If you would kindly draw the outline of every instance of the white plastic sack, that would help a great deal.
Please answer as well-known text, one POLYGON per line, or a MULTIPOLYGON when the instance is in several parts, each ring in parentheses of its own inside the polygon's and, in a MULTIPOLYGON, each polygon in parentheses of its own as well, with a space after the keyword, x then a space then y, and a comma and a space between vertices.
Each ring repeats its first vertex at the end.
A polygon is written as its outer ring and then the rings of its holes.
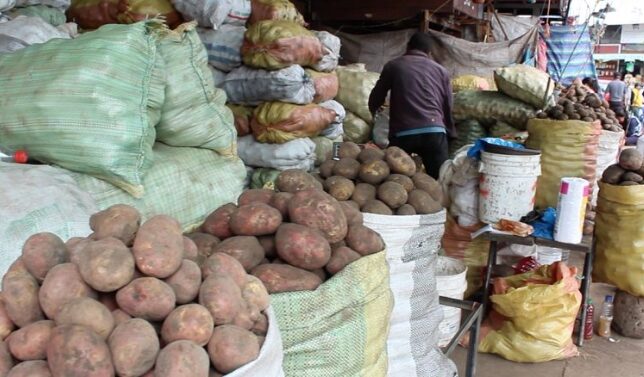
POLYGON ((225 79, 226 75, 226 73, 217 69, 210 65, 209 64, 209 68, 212 74, 213 80, 215 87, 221 88, 221 85, 225 79))
POLYGON ((343 123, 346 116, 346 112, 343 106, 338 102, 333 100, 329 100, 321 103, 319 105, 328 109, 332 110, 336 113, 336 117, 333 122, 328 127, 321 131, 320 135, 326 137, 330 139, 335 139, 342 136, 344 134, 343 123))
POLYGON ((0 250, 0 276, 4 275, 11 263, 20 256, 22 247, 27 238, 38 232, 52 232, 65 241, 72 237, 84 237, 90 234, 89 219, 92 214, 98 211, 98 207, 89 194, 81 190, 70 174, 65 169, 44 165, 26 165, 0 162, 0 250))
POLYGON ((33 5, 44 5, 52 7, 57 8, 64 11, 71 5, 71 0, 15 0, 15 7, 23 7, 33 5))
POLYGON ((250 16, 251 10, 251 4, 250 0, 172 0, 173 5, 183 16, 186 21, 196 20, 200 26, 216 29, 225 24, 244 26, 250 16))
POLYGON ((337 68, 340 55, 341 43, 340 38, 326 31, 313 31, 313 32, 323 45, 324 55, 319 62, 312 66, 314 70, 322 72, 331 72, 337 68))
POLYGON ((598 198, 599 188, 598 183, 605 170, 611 165, 615 164, 618 160, 621 148, 624 144, 625 140, 623 132, 617 132, 602 130, 599 139, 599 143, 597 153, 597 158, 596 175, 597 179, 594 184, 592 193, 591 204, 596 207, 598 198))
POLYGON ((242 66, 231 71, 226 77, 221 87, 226 93, 230 103, 254 106, 266 102, 284 102, 302 105, 312 103, 315 93, 314 82, 301 66, 293 65, 287 68, 273 71, 251 68, 246 66, 242 66))
POLYGON ((389 108, 387 107, 381 111, 375 114, 374 121, 374 126, 372 131, 375 144, 382 148, 386 148, 389 144, 389 123, 390 119, 389 114, 389 108))
POLYGON ((436 214, 407 216, 389 216, 364 213, 364 225, 377 232, 382 236, 386 244, 386 257, 389 267, 390 283, 395 302, 390 322, 390 329, 387 343, 388 365, 388 376, 423 377, 453 377, 457 375, 455 364, 438 349, 439 325, 443 318, 443 312, 438 300, 438 293, 436 285, 435 269, 446 219, 446 214, 444 210, 436 214))
POLYGON ((209 64, 218 69, 227 73, 242 64, 242 59, 240 50, 244 39, 244 35, 246 28, 242 26, 228 25, 223 25, 217 30, 202 28, 197 29, 200 38, 203 43, 208 55, 208 60, 209 64))
POLYGON ((38 17, 19 16, 7 22, 0 23, 0 52, 12 52, 30 45, 40 43, 44 43, 52 39, 59 38, 70 39, 70 34, 55 27, 38 17))
POLYGON ((301 169, 306 171, 311 170, 314 166, 316 156, 315 153, 315 143, 308 138, 300 138, 281 144, 266 144, 257 142, 251 134, 243 137, 238 138, 238 155, 247 166, 271 168, 279 170, 296 169, 301 169))
POLYGON ((14 7, 16 3, 16 0, 0 0, 0 12, 8 10, 14 7))
POLYGON ((478 211, 479 193, 479 161, 467 157, 467 152, 472 145, 470 144, 459 149, 452 160, 447 160, 441 167, 439 175, 439 182, 443 188, 443 192, 448 193, 443 197, 448 201, 443 203, 449 210, 451 216, 457 218, 460 226, 468 227, 479 223, 478 211))

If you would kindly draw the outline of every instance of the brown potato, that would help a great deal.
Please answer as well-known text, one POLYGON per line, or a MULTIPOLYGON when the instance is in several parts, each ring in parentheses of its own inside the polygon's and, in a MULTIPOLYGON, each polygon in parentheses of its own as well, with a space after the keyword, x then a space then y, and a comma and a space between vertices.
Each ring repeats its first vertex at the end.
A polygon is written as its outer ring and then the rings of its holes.
POLYGON ((295 193, 299 191, 313 189, 322 190, 322 184, 315 179, 315 178, 304 171, 299 169, 290 169, 282 172, 276 180, 276 186, 279 191, 286 192, 295 193))
POLYGON ((617 164, 609 166, 603 173, 602 178, 603 182, 611 184, 618 184, 621 180, 622 176, 627 172, 622 167, 617 164))
POLYGON ((336 162, 332 170, 333 175, 338 176, 344 177, 350 180, 356 179, 360 170, 360 164, 357 160, 350 158, 342 158, 336 162))
POLYGON ((353 262, 361 258, 360 254, 348 247, 343 246, 333 250, 331 258, 325 268, 329 274, 334 275, 343 269, 348 265, 353 262))
POLYGON ((97 213, 93 214, 90 218, 90 227, 94 232, 93 239, 98 240, 105 238, 112 237, 119 239, 127 246, 131 246, 141 223, 141 216, 137 209, 128 205, 122 204, 117 204, 97 213))
POLYGON ((357 183, 351 198, 351 200, 357 203, 361 207, 365 205, 368 202, 376 199, 376 194, 377 190, 373 185, 366 183, 357 183))
POLYGON ((46 357, 46 348, 51 336, 52 331, 55 326, 54 322, 50 320, 45 320, 32 323, 12 333, 6 340, 7 345, 12 355, 17 359, 22 361, 37 360, 44 360, 46 357))
POLYGON ((109 337, 108 343, 117 375, 123 377, 138 377, 153 367, 160 349, 160 344, 154 327, 144 320, 140 319, 130 319, 118 325, 109 337))
POLYGON ((186 304, 192 302, 197 297, 202 279, 200 267, 194 262, 184 259, 179 270, 165 280, 165 281, 173 290, 175 294, 177 304, 186 304))
POLYGON ((267 236, 263 236, 257 237, 260 244, 263 248, 265 252, 265 257, 268 258, 274 258, 276 254, 275 241, 274 236, 272 235, 265 235, 267 236))
POLYGON ((67 302, 58 312, 55 319, 57 325, 80 325, 91 329, 106 340, 114 328, 114 319, 107 307, 96 300, 85 297, 81 297, 67 302))
POLYGON ((401 184, 391 181, 384 183, 378 187, 377 194, 378 199, 385 203, 389 207, 393 209, 398 208, 407 202, 408 198, 408 194, 405 188, 401 184))
POLYGON ((634 148, 630 148, 628 149, 624 149, 621 153, 619 157, 619 164, 623 169, 632 171, 636 171, 642 167, 644 160, 642 153, 638 150, 634 148))
POLYGON ((53 376, 78 377, 113 377, 115 374, 111 359, 110 351, 104 339, 87 327, 76 325, 64 325, 54 328, 47 349, 47 356, 48 364, 53 376))
POLYGON ((205 349, 190 341, 184 340, 178 340, 167 345, 160 351, 157 359, 154 373, 154 377, 180 377, 184 376, 197 377, 208 377, 210 368, 209 357, 205 349))
POLYGON ((321 164, 319 168, 320 176, 323 178, 328 178, 332 176, 333 174, 333 170, 336 163, 336 160, 334 160, 330 159, 325 161, 321 164))
POLYGON ((80 263, 80 253, 82 253, 85 247, 93 241, 89 238, 73 238, 68 240, 66 244, 67 252, 67 259, 68 261, 77 265, 80 263))
POLYGON ((214 328, 214 321, 208 309, 198 304, 189 304, 178 307, 170 313, 163 323, 161 334, 162 339, 167 343, 171 343, 177 340, 189 340, 201 346, 205 346, 210 339, 214 328))
POLYGON ((405 175, 399 174, 392 174, 385 180, 388 182, 395 182, 403 186, 407 193, 412 191, 415 188, 413 180, 409 177, 405 175))
POLYGON ((235 318, 231 324, 245 329, 247 330, 251 330, 256 322, 260 315, 260 311, 256 306, 245 301, 242 301, 242 309, 238 315, 235 318))
POLYGON ((393 173, 402 174, 411 177, 416 173, 416 165, 413 159, 405 151, 398 147, 393 146, 385 149, 385 159, 390 168, 393 173))
POLYGON ((412 206, 408 204, 405 204, 403 205, 397 209, 396 214, 397 215, 403 215, 401 216, 410 215, 416 215, 416 211, 413 206, 412 206))
POLYGON ((348 225, 357 224, 363 224, 363 216, 359 209, 357 203, 350 201, 341 201, 340 204, 347 220, 348 225))
POLYGON ((260 244, 256 237, 248 236, 235 236, 225 240, 214 249, 215 252, 219 252, 227 254, 238 260, 247 272, 249 271, 260 263, 265 256, 263 247, 260 244))
POLYGON ((216 237, 210 234, 204 233, 192 233, 187 236, 194 242, 197 247, 198 251, 198 256, 196 261, 195 261, 198 265, 202 265, 207 258, 212 254, 213 254, 216 247, 221 241, 216 237))
POLYGON ((39 301, 42 309, 49 319, 53 319, 61 307, 68 302, 77 298, 83 297, 98 298, 97 293, 88 285, 83 280, 77 266, 71 263, 65 263, 56 266, 49 271, 39 291, 39 301))
POLYGON ((240 236, 257 236, 273 234, 282 222, 282 215, 278 210, 264 203, 253 203, 240 206, 231 216, 229 225, 234 234, 240 236))
POLYGON ((168 284, 156 278, 150 277, 145 277, 136 279, 118 291, 116 297, 119 307, 131 316, 153 321, 159 321, 164 319, 175 307, 176 299, 174 292, 168 284))
POLYGON ((255 335, 260 336, 264 336, 267 334, 269 325, 267 316, 261 313, 251 330, 255 335))
POLYGON ((342 158, 357 159, 358 155, 360 154, 361 150, 360 146, 352 142, 345 142, 341 143, 338 151, 338 155, 342 160, 342 158))
POLYGON ((246 282, 246 272, 244 268, 238 260, 227 254, 218 252, 211 255, 202 266, 202 277, 204 280, 213 275, 222 275, 230 277, 240 288, 244 286, 246 282))
POLYGON ((237 210, 237 206, 231 202, 220 207, 210 214, 202 225, 201 228, 202 232, 215 236, 220 239, 225 239, 232 236, 233 234, 229 226, 230 216, 237 210))
POLYGON ((112 311, 112 315, 114 319, 115 327, 117 327, 121 324, 131 319, 132 319, 132 317, 121 309, 116 309, 112 311))
POLYGON ((241 194, 238 199, 238 207, 254 203, 258 203, 269 204, 270 201, 275 192, 274 190, 266 189, 248 189, 241 194))
POLYGON ((91 242, 79 256, 78 270, 86 283, 99 292, 111 292, 119 289, 131 281, 134 275, 135 265, 134 257, 128 248, 119 240, 115 238, 106 238, 101 240, 91 242))
POLYGON ((289 205, 289 216, 292 222, 312 228, 320 231, 330 243, 341 241, 346 236, 347 228, 347 220, 339 203, 332 197, 324 192, 316 190, 307 190, 296 193, 289 205))
POLYGON ((263 311, 267 309, 270 304, 270 297, 267 290, 262 281, 255 276, 251 275, 247 275, 246 279, 246 283, 242 289, 242 298, 250 304, 255 306, 259 311, 263 311))
MULTIPOLYGON (((47 362, 43 360, 34 360, 22 362, 13 367, 5 377, 50 377, 52 376, 48 366, 47 362)), ((0 370, 0 375, 4 376, 1 371, 0 370)))
POLYGON ((285 223, 278 230, 276 234, 276 243, 277 253, 281 259, 296 267, 311 270, 323 267, 328 261, 331 255, 331 251, 329 243, 320 231, 299 224, 285 223))
POLYGON ((386 204, 379 200, 370 200, 361 207, 361 211, 364 213, 369 213, 385 215, 393 215, 393 212, 390 207, 386 205, 386 204))
POLYGON ((293 194, 286 192, 278 192, 273 195, 269 203, 272 207, 278 210, 281 214, 283 219, 286 219, 288 216, 288 203, 293 198, 293 194))
POLYGON ((195 242, 191 239, 184 235, 183 238, 183 247, 184 253, 183 258, 195 262, 197 262, 199 257, 199 250, 195 242))
POLYGON ((386 162, 379 160, 372 160, 362 164, 359 173, 359 177, 363 182, 375 185, 379 184, 383 181, 388 177, 390 173, 390 169, 386 162))
POLYGON ((199 303, 208 309, 213 318, 215 325, 220 325, 232 323, 235 318, 243 308, 243 300, 240 287, 229 277, 224 275, 212 275, 205 280, 201 287, 199 295, 199 303))
POLYGON ((29 237, 22 248, 22 261, 27 269, 39 282, 43 281, 48 271, 56 265, 67 262, 67 250, 63 241, 57 235, 50 233, 44 232, 35 234, 29 237))
POLYGON ((95 298, 109 310, 112 311, 118 309, 118 304, 116 301, 116 294, 117 293, 114 292, 110 293, 105 293, 98 295, 98 298, 95 298))
POLYGON ((622 176, 622 180, 627 181, 632 181, 637 183, 639 184, 640 182, 641 184, 644 179, 642 176, 634 172, 627 172, 622 176))
POLYGON ((16 326, 23 327, 34 322, 45 319, 40 307, 38 297, 39 291, 39 287, 35 278, 28 273, 10 272, 3 277, 2 284, 2 290, 3 300, 7 315, 16 326))
POLYGON ((323 185, 324 185, 325 179, 318 173, 312 172, 314 173, 309 173, 310 175, 316 179, 316 181, 317 181, 323 185))
POLYGON ((13 359, 9 351, 8 347, 4 341, 0 341, 0 376, 6 376, 12 368, 14 364, 13 359))
POLYGON ((252 332, 236 326, 230 325, 226 325, 215 328, 213 335, 207 347, 211 362, 217 370, 225 374, 230 373, 256 359, 259 355, 260 348, 256 337, 252 332))
POLYGON ((143 273, 149 276, 160 278, 166 278, 176 272, 179 268, 183 259, 183 238, 181 226, 177 220, 165 215, 158 215, 151 218, 141 226, 136 236, 132 250, 135 260, 137 268, 143 273))
POLYGON ((380 234, 365 226, 361 225, 355 225, 350 227, 346 240, 347 244, 351 249, 364 256, 379 252, 385 249, 385 243, 380 234))
POLYGON ((15 328, 15 326, 11 320, 6 310, 3 300, 2 296, 2 292, 0 292, 0 341, 3 341, 15 328))
POLYGON ((363 149, 360 153, 357 158, 360 162, 364 163, 376 160, 384 160, 385 157, 385 153, 381 149, 368 147, 363 149))
POLYGON ((418 214, 431 214, 439 212, 442 210, 441 204, 432 198, 431 195, 422 190, 416 189, 409 193, 408 205, 409 204, 414 207, 414 208, 418 214))
POLYGON ((309 290, 315 290, 322 282, 318 276, 311 272, 285 264, 277 264, 273 263, 268 265, 261 265, 252 270, 252 274, 260 279, 270 294, 276 293, 309 290))
POLYGON ((443 191, 440 183, 430 176, 424 173, 416 173, 412 178, 413 181, 416 188, 424 191, 430 194, 433 199, 439 203, 442 203, 443 197, 443 191))
POLYGON ((339 201, 342 201, 350 199, 352 195, 355 188, 355 184, 349 179, 341 176, 333 176, 328 178, 325 182, 325 190, 333 197, 339 201))

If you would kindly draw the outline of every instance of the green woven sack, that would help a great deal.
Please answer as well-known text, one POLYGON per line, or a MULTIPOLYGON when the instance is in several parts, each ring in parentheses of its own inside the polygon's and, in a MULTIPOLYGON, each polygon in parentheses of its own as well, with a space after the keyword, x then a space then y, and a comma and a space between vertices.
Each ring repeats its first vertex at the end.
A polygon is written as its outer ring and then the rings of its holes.
POLYGON ((535 117, 536 113, 533 107, 521 101, 515 99, 496 91, 461 91, 454 94, 453 115, 458 120, 466 120, 471 119, 476 120, 482 123, 493 124, 497 121, 502 121, 520 130, 526 130, 528 119, 535 117))
POLYGON ((157 40, 160 24, 156 22, 142 22, 131 25, 107 25, 96 31, 84 34, 75 39, 55 39, 43 44, 33 45, 10 54, 0 54, 0 146, 13 150, 24 148, 35 159, 103 179, 137 197, 143 196, 143 176, 152 164, 152 148, 155 138, 154 126, 160 118, 160 110, 164 100, 164 75, 163 62, 157 55, 157 40))
POLYGON ((555 83, 547 73, 533 67, 526 65, 520 64, 497 69, 494 73, 494 77, 498 90, 511 97, 522 101, 533 106, 538 109, 543 109, 547 107, 553 94, 555 83))
POLYGON ((373 117, 368 106, 368 102, 370 94, 380 77, 380 73, 368 72, 363 64, 353 64, 348 66, 339 66, 337 69, 337 74, 339 85, 338 93, 335 100, 342 104, 346 110, 353 113, 369 123, 373 123, 373 117))
POLYGON ((458 134, 457 139, 450 142, 449 145, 449 153, 450 157, 454 157, 459 149, 466 145, 475 143, 480 138, 487 137, 485 128, 477 121, 473 120, 457 121, 456 127, 458 134))
POLYGON ((282 171, 274 169, 268 168, 258 168, 253 171, 251 178, 250 189, 266 189, 275 190, 275 182, 282 171))
POLYGON ((181 147, 197 147, 211 149, 227 157, 236 156, 236 144, 237 136, 234 124, 234 118, 230 109, 225 106, 226 95, 223 90, 215 88, 213 79, 208 67, 208 59, 206 51, 195 29, 197 23, 191 22, 181 25, 173 31, 167 30, 160 44, 159 50, 165 62, 167 74, 167 83, 165 93, 166 100, 163 106, 161 120, 157 127, 157 139, 169 145, 181 147))
POLYGON ((372 127, 364 120, 351 112, 347 111, 346 116, 343 122, 343 128, 344 132, 343 139, 345 141, 349 141, 360 144, 368 142, 371 138, 372 131, 372 127))
POLYGON ((11 18, 14 18, 20 16, 38 17, 42 19, 53 26, 59 26, 66 23, 66 17, 64 12, 57 8, 52 7, 45 5, 32 5, 30 6, 13 8, 5 13, 11 18))
POLYGON ((389 285, 389 272, 384 251, 360 259, 352 263, 315 290, 275 294, 271 295, 271 303, 276 314, 282 338, 284 351, 283 369, 287 377, 386 377, 388 367, 386 347, 390 319, 393 306, 393 297, 389 285))

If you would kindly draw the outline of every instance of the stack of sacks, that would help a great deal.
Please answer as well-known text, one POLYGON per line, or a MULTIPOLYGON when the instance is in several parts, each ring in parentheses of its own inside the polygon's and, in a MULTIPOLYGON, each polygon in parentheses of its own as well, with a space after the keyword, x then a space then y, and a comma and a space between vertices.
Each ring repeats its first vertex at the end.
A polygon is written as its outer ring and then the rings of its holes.
MULTIPOLYGON (((116 23, 125 24, 129 24, 157 17, 163 18, 170 27, 174 28, 183 22, 181 15, 175 10, 169 0, 71 0, 71 5, 67 11, 67 16, 69 20, 77 23, 82 29, 93 30, 107 24, 112 24, 116 23)), ((60 0, 44 0, 47 1, 62 1, 60 0)))
POLYGON ((347 111, 346 118, 344 122, 344 140, 360 144, 365 143, 372 139, 372 129, 374 124, 374 120, 368 106, 369 97, 372 90, 379 78, 379 73, 367 72, 364 64, 353 64, 348 66, 338 67, 337 72, 339 84, 339 91, 336 100, 342 104, 347 111))
POLYGON ((77 33, 76 28, 76 24, 72 23, 63 24, 56 27, 47 22, 41 18, 20 15, 10 20, 0 23, 0 53, 10 53, 21 49, 33 44, 44 43, 52 39, 58 38, 69 39, 75 37, 77 33))

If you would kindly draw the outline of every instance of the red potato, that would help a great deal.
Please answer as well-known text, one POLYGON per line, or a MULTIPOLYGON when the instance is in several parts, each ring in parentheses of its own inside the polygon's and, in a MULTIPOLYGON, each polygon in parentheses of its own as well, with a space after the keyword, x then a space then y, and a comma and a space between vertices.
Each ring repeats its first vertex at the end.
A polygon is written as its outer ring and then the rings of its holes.
POLYGON ((331 249, 329 243, 321 232, 312 228, 297 224, 286 223, 281 225, 275 236, 277 253, 281 259, 294 266, 308 270, 312 270, 323 267, 329 261, 331 254, 331 249))
POLYGON ((245 270, 238 260, 227 254, 218 252, 211 255, 202 266, 202 276, 204 280, 213 275, 221 275, 230 277, 240 288, 245 284, 247 275, 245 270))
POLYGON ((19 257, 12 263, 7 271, 6 275, 10 273, 24 273, 29 274, 29 273, 22 259, 22 257, 19 257))
POLYGON ((116 295, 113 291, 112 293, 107 293, 101 294, 99 295, 97 300, 106 307, 109 311, 113 311, 117 309, 118 309, 118 304, 116 301, 116 295))
POLYGON ((49 367, 53 377, 114 377, 115 374, 111 359, 110 349, 104 339, 87 327, 76 325, 64 325, 54 328, 47 349, 47 358, 49 367))
POLYGON ((166 283, 171 286, 175 294, 177 304, 186 304, 192 302, 197 297, 201 283, 201 268, 194 262, 184 259, 179 270, 165 280, 166 283))
POLYGON ((199 295, 199 303, 208 309, 213 318, 215 325, 220 325, 232 323, 235 318, 243 308, 243 300, 240 287, 229 277, 224 275, 212 275, 205 280, 201 287, 199 295))
POLYGON ((312 228, 321 231, 327 240, 332 243, 340 241, 346 236, 348 230, 346 217, 338 201, 323 191, 315 190, 306 190, 297 192, 289 204, 289 216, 292 222, 312 228))
POLYGON ((210 368, 209 374, 208 377, 223 377, 224 375, 215 370, 216 369, 210 368))
POLYGON ((253 203, 240 206, 231 216, 229 225, 234 234, 241 236, 259 236, 273 234, 282 222, 282 217, 280 212, 267 204, 261 203, 253 203))
POLYGON ((208 354, 205 349, 190 341, 184 340, 180 340, 169 344, 160 351, 157 359, 154 373, 154 377, 208 377, 210 366, 208 354))
POLYGON ((364 256, 379 252, 385 249, 385 243, 380 234, 365 226, 361 225, 354 225, 350 227, 346 240, 347 244, 351 249, 364 256))
POLYGON ((231 325, 218 326, 214 331, 213 335, 208 345, 208 352, 211 361, 217 370, 225 374, 230 373, 256 359, 259 355, 260 348, 256 336, 250 331, 231 325))
POLYGON ((311 272, 285 264, 277 264, 273 263, 268 265, 260 265, 253 270, 252 274, 261 280, 269 293, 276 293, 309 290, 315 290, 322 282, 319 276, 311 272))
POLYGON ((322 184, 305 171, 298 169, 289 169, 280 173, 275 182, 276 187, 278 191, 283 192, 295 193, 299 191, 313 189, 322 190, 322 184))
POLYGON ((101 240, 92 242, 85 247, 83 252, 79 256, 78 269, 85 282, 94 289, 100 292, 112 292, 122 287, 133 279, 135 268, 135 262, 131 252, 121 241, 115 238, 106 238, 101 240))
POLYGON ((229 226, 230 216, 237 210, 237 206, 231 202, 218 208, 207 217, 201 228, 202 231, 217 237, 222 240, 232 236, 234 236, 229 226))
POLYGON ((63 305, 74 299, 84 297, 97 298, 97 294, 82 278, 77 266, 71 263, 66 263, 55 266, 50 270, 42 284, 39 291, 39 301, 42 309, 49 319, 53 319, 63 305))
POLYGON ((111 312, 114 319, 115 327, 117 327, 121 324, 131 319, 132 319, 132 317, 121 309, 116 309, 111 312))
POLYGON ((14 324, 19 327, 23 327, 34 322, 45 319, 38 300, 39 288, 38 283, 34 277, 27 273, 14 272, 8 273, 3 277, 2 286, 2 290, 3 300, 6 312, 9 317, 14 324))
POLYGON ((92 242, 92 239, 88 238, 79 238, 75 237, 77 238, 72 238, 68 240, 66 244, 67 252, 67 260, 72 263, 77 265, 79 264, 80 256, 86 246, 92 242))
POLYGON ((13 367, 5 377, 50 377, 52 376, 48 366, 47 362, 43 360, 34 360, 32 361, 28 361, 22 362, 13 367))
POLYGON ((253 327, 251 330, 255 335, 260 336, 264 336, 267 334, 269 325, 267 316, 264 314, 260 314, 259 318, 258 318, 253 327))
POLYGON ((57 325, 80 325, 91 329, 104 339, 107 339, 114 327, 114 319, 109 309, 96 300, 89 298, 78 298, 66 303, 58 312, 55 319, 57 325))
POLYGON ((63 241, 57 235, 50 233, 44 232, 35 234, 28 238, 22 249, 22 260, 26 268, 39 282, 43 281, 48 271, 56 265, 66 262, 67 258, 67 250, 63 241))
POLYGON ((284 192, 275 192, 268 204, 279 211, 285 220, 288 216, 288 202, 292 199, 293 195, 292 193, 284 192))
POLYGON ((198 251, 198 255, 195 261, 198 265, 202 265, 205 260, 211 255, 213 254, 215 248, 221 241, 216 237, 210 234, 204 233, 192 233, 187 236, 194 242, 197 247, 198 251))
POLYGON ((197 246, 193 240, 184 235, 183 237, 183 241, 184 247, 183 246, 184 254, 184 259, 190 260, 194 262, 198 261, 199 254, 199 250, 197 246))
POLYGON ((323 268, 319 268, 309 271, 311 272, 320 278, 320 279, 323 283, 327 278, 327 275, 325 269, 323 268))
POLYGON ((93 238, 99 240, 104 238, 113 237, 119 239, 127 246, 131 246, 141 223, 141 216, 137 209, 124 204, 117 204, 94 214, 90 218, 90 227, 94 232, 93 238))
POLYGON ((257 307, 261 311, 266 310, 270 304, 270 298, 267 290, 263 283, 255 276, 251 275, 247 275, 245 284, 242 289, 242 296, 245 301, 257 307))
POLYGON ((239 314, 235 318, 231 324, 248 330, 252 329, 255 323, 261 314, 259 310, 256 306, 245 301, 243 301, 242 306, 243 307, 239 314))
POLYGON ((10 353, 7 345, 4 341, 0 341, 0 376, 6 376, 12 368, 14 364, 12 357, 10 353))
POLYGON ((261 263, 265 256, 263 248, 256 237, 248 236, 236 236, 227 239, 217 246, 214 251, 227 254, 238 260, 242 265, 246 271, 249 271, 253 268, 261 263))
POLYGON ((205 346, 208 342, 212 334, 214 327, 214 321, 209 311, 203 306, 196 304, 189 304, 178 307, 170 313, 163 323, 161 331, 161 337, 167 343, 171 343, 178 340, 189 340, 201 346, 205 346))
POLYGON ((164 319, 175 307, 176 299, 174 292, 170 286, 161 280, 150 277, 145 277, 136 279, 118 291, 116 297, 119 307, 131 316, 153 321, 159 321, 164 319))
POLYGON ((347 220, 348 225, 359 224, 363 224, 363 216, 359 209, 358 203, 347 201, 341 201, 339 203, 347 220))
POLYGON ((265 189, 250 189, 245 191, 239 196, 238 201, 238 206, 241 206, 253 203, 258 203, 269 204, 275 192, 273 190, 265 189))
POLYGON ((352 263, 361 258, 360 254, 348 247, 343 246, 333 250, 331 258, 325 268, 329 274, 334 275, 343 269, 348 265, 352 263))
POLYGON ((136 377, 140 376, 153 367, 160 349, 160 344, 155 329, 147 321, 140 319, 131 319, 117 326, 109 337, 108 343, 115 369, 118 376, 123 377, 136 377))
POLYGON ((0 341, 2 341, 15 329, 15 325, 11 320, 7 312, 3 301, 2 292, 0 292, 0 341))
POLYGON ((149 276, 160 278, 166 278, 175 273, 179 268, 183 259, 183 238, 181 226, 177 220, 165 215, 158 215, 151 218, 141 226, 136 236, 132 250, 135 260, 137 268, 143 273, 149 276))
POLYGON ((275 240, 273 235, 265 235, 267 236, 263 236, 257 237, 260 244, 263 248, 265 253, 265 257, 268 258, 274 258, 276 255, 276 249, 275 240))
POLYGON ((46 357, 46 348, 51 336, 52 331, 55 326, 54 322, 50 320, 45 320, 32 323, 12 333, 6 340, 6 342, 12 355, 17 359, 22 361, 37 360, 44 360, 46 357))

